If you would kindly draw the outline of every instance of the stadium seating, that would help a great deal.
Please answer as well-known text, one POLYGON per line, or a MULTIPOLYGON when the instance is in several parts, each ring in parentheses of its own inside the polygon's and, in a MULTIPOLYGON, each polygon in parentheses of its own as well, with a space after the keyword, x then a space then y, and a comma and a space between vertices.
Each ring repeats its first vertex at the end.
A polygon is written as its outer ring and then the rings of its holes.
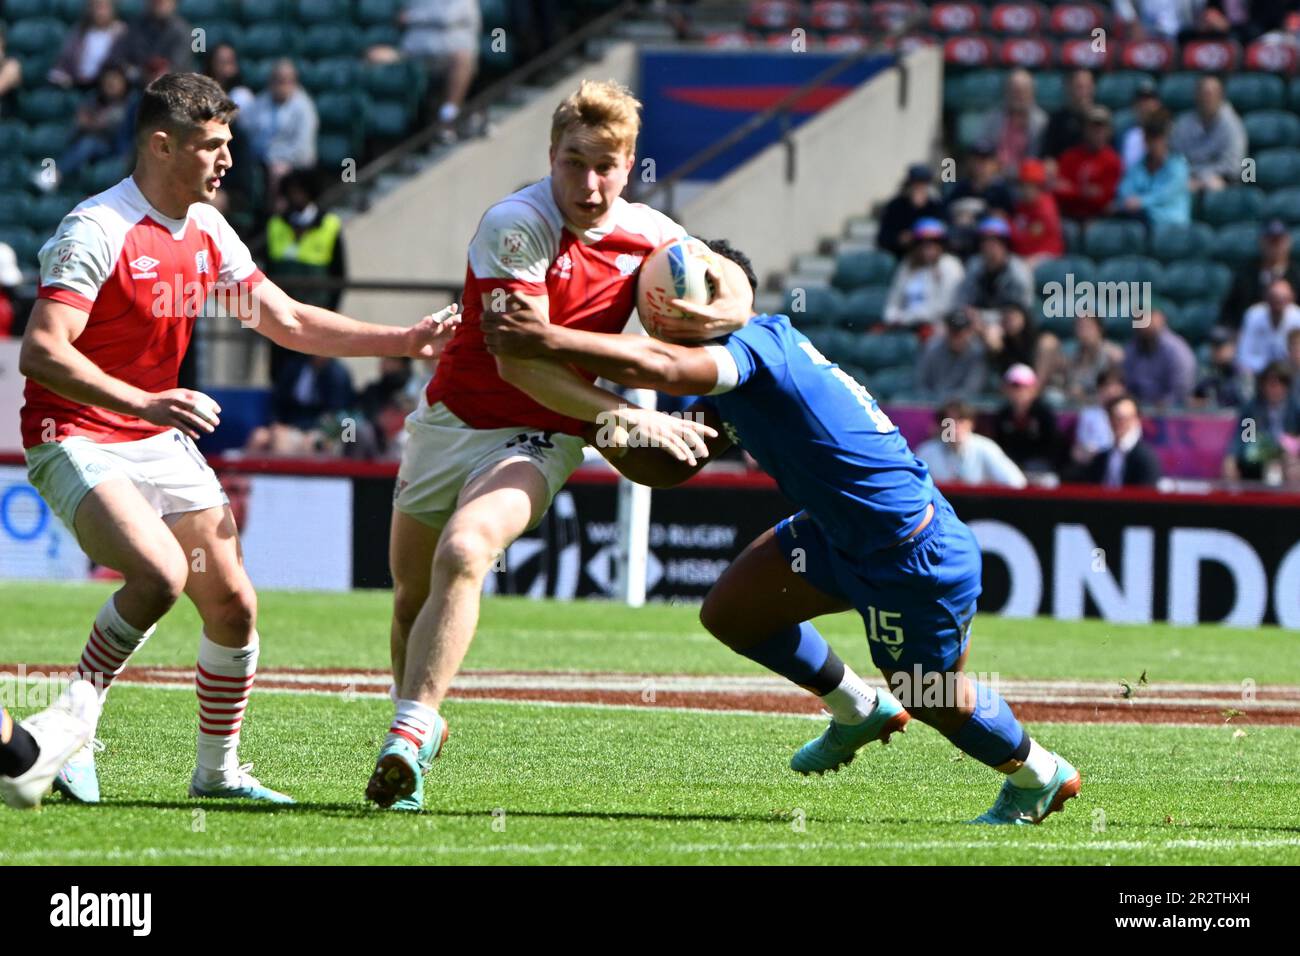
POLYGON ((840 321, 843 326, 854 329, 866 329, 878 324, 883 320, 884 309, 888 294, 888 288, 883 286, 864 286, 855 289, 845 297, 840 315, 840 321))
POLYGON ((1152 229, 1149 239, 1148 251, 1150 255, 1166 263, 1182 259, 1202 257, 1210 255, 1214 246, 1215 238, 1213 229, 1205 222, 1194 222, 1188 225, 1172 224, 1158 224, 1152 229))
POLYGON ((1120 256, 1142 254, 1145 250, 1146 240, 1145 227, 1139 223, 1127 220, 1098 220, 1089 223, 1084 230, 1083 239, 1083 251, 1091 258, 1098 260, 1120 256))
POLYGON ((1270 109, 1264 108, 1248 113, 1242 118, 1251 150, 1260 150, 1278 147, 1300 147, 1300 117, 1294 113, 1278 109, 1270 109))
POLYGON ((1245 220, 1259 220, 1264 214, 1265 199, 1259 189, 1248 186, 1232 186, 1219 191, 1207 194, 1202 198, 1199 218, 1216 227, 1245 220))
POLYGON ((887 252, 872 250, 866 251, 843 253, 837 257, 832 283, 836 288, 847 291, 873 284, 888 284, 896 267, 894 257, 887 252))

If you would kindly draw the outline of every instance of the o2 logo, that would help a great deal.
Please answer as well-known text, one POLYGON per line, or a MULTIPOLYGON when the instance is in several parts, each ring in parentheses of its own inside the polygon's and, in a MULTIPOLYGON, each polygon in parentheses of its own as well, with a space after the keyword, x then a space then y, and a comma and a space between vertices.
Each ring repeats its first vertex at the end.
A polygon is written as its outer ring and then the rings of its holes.
MULTIPOLYGON (((0 533, 21 544, 37 540, 49 528, 51 515, 49 508, 34 488, 25 484, 12 484, 0 494, 0 533)), ((53 558, 58 556, 59 534, 50 534, 47 557, 53 558)))

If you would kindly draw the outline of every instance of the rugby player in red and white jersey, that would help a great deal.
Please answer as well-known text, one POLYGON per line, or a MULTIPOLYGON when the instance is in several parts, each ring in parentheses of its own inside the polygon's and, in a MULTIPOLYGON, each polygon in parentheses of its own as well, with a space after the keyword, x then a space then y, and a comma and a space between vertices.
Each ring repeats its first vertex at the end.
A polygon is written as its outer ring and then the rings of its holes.
MULTIPOLYGON (((406 329, 368 324, 295 301, 261 274, 245 246, 210 201, 231 165, 229 125, 238 109, 213 80, 192 73, 163 75, 148 85, 139 102, 134 173, 115 186, 79 204, 40 251, 41 285, 21 349, 20 368, 27 379, 21 425, 30 481, 93 561, 122 572, 124 582, 97 613, 77 671, 98 686, 100 697, 183 591, 202 618, 196 677, 199 711, 197 765, 190 782, 189 795, 293 802, 257 781, 237 759, 240 729, 259 654, 255 593, 244 569, 234 520, 221 486, 192 441, 218 425, 218 405, 200 392, 175 387, 197 314, 214 289, 237 319, 284 347, 321 355, 436 355, 457 319, 447 310, 406 329)), ((98 802, 100 792, 90 745, 69 759, 54 786, 75 800, 98 802)))
MULTIPOLYGON (((482 585, 492 563, 518 536, 539 522, 555 495, 581 461, 591 422, 601 421, 609 438, 629 432, 685 461, 708 453, 703 439, 716 434, 704 424, 626 405, 626 400, 592 384, 592 377, 548 360, 498 360, 486 351, 479 320, 486 308, 506 312, 529 306, 554 323, 608 333, 620 333, 633 311, 638 266, 658 245, 685 234, 681 226, 652 209, 620 198, 633 165, 640 104, 618 83, 587 81, 553 113, 549 176, 499 201, 486 211, 469 246, 462 324, 442 356, 421 406, 407 419, 408 442, 400 465, 392 521, 390 559, 395 591, 391 635, 396 711, 365 794, 380 806, 420 810, 424 776, 446 737, 446 722, 437 712, 476 630, 482 585), (547 397, 552 412, 515 386, 547 397)), ((740 326, 732 319, 714 325, 686 318, 665 333, 705 339, 740 326)))

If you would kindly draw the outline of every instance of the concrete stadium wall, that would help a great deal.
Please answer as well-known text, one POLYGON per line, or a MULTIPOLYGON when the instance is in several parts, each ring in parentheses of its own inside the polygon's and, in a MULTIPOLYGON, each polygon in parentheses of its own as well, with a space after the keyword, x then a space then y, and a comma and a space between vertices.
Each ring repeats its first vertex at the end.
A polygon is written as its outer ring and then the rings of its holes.
POLYGON ((819 239, 838 230, 845 219, 896 193, 908 164, 929 160, 941 141, 942 54, 938 48, 923 48, 907 56, 907 101, 899 106, 900 70, 892 69, 882 73, 795 130, 795 173, 793 181, 786 181, 786 149, 780 143, 771 146, 680 208, 678 219, 690 232, 707 238, 727 237, 750 256, 761 279, 788 269, 793 255, 814 251, 819 239))

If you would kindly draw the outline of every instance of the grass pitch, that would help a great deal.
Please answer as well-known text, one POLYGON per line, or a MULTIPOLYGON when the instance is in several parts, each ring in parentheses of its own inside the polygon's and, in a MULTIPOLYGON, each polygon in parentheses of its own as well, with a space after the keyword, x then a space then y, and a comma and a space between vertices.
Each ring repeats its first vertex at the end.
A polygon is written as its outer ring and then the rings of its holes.
MULTIPOLYGON (((821 730, 821 723, 795 717, 454 701, 444 707, 454 735, 426 784, 426 813, 416 816, 381 812, 365 805, 361 793, 392 709, 386 700, 337 694, 254 693, 244 726, 242 753, 265 783, 295 795, 298 806, 278 809, 186 799, 196 724, 194 695, 187 689, 115 687, 100 728, 103 805, 82 808, 52 796, 39 813, 0 812, 0 862, 15 864, 167 863, 242 864, 524 863, 1267 864, 1300 862, 1300 727, 1034 724, 1036 737, 1069 757, 1085 776, 1082 796, 1039 828, 991 829, 964 825, 993 801, 1000 778, 921 725, 889 747, 872 746, 840 774, 805 780, 786 769, 791 751, 821 730)), ((1300 684, 1296 632, 1001 620, 978 618, 970 669, 1017 677, 1135 680, 1145 670, 1152 681, 1300 684)), ((530 670, 601 670, 635 674, 760 674, 762 669, 722 647, 701 631, 693 608, 660 606, 634 611, 612 605, 489 599, 467 667, 530 670)), ((261 600, 262 669, 292 667, 383 668, 387 662, 388 595, 264 593, 261 600)), ((109 589, 98 585, 2 585, 0 596, 7 613, 0 639, 0 662, 70 663, 77 659, 89 620, 109 589)), ((169 615, 133 665, 191 665, 199 621, 187 604, 169 615)), ((819 622, 846 660, 868 673, 867 647, 855 617, 842 615, 819 622)))

